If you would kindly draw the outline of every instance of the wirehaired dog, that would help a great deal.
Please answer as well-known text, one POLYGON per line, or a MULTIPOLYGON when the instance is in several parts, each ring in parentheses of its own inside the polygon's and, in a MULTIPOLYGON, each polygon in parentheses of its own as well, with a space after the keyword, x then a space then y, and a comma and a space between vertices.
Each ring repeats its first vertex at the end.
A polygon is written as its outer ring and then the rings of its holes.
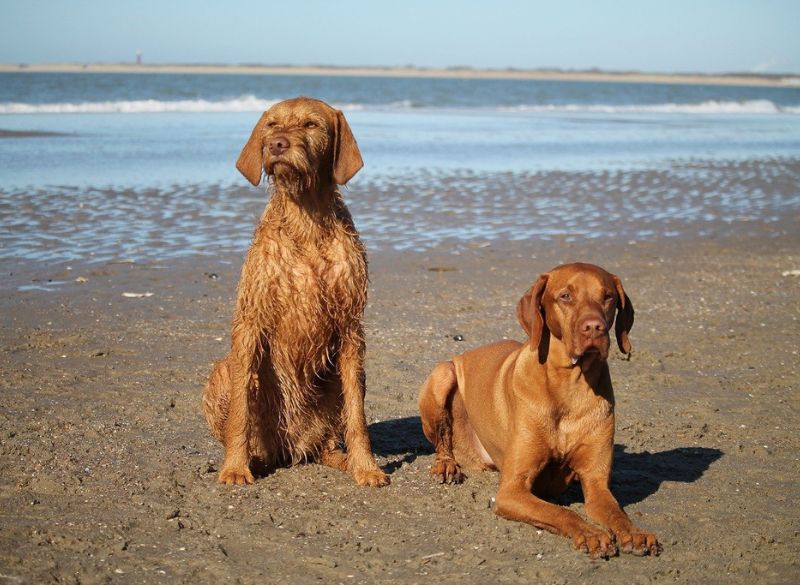
POLYGON ((508 519, 525 522, 572 539, 575 547, 594 556, 609 557, 618 551, 657 555, 662 549, 655 536, 635 527, 609 490, 614 434, 614 396, 607 361, 610 343, 609 331, 616 318, 615 332, 621 352, 631 353, 629 335, 635 312, 619 278, 596 266, 581 263, 562 265, 541 276, 518 303, 517 317, 529 337, 529 342, 504 341, 475 349, 437 365, 420 391, 419 404, 425 436, 435 445, 436 454, 431 473, 442 482, 462 482, 462 468, 500 469, 500 483, 496 498, 496 513, 508 519), (562 493, 576 477, 581 481, 587 515, 606 529, 590 525, 574 512, 541 499, 562 493))
POLYGON ((254 483, 253 469, 266 469, 311 460, 350 472, 359 485, 385 486, 390 480, 378 467, 372 454, 364 412, 365 377, 363 365, 365 349, 362 319, 367 293, 367 265, 365 252, 349 212, 336 186, 346 184, 363 166, 357 143, 343 114, 320 100, 300 97, 275 104, 261 116, 238 159, 237 168, 256 187, 265 172, 272 185, 272 195, 256 229, 239 279, 229 355, 215 363, 203 396, 203 409, 212 433, 225 447, 225 457, 219 475, 220 483, 240 485, 254 483))

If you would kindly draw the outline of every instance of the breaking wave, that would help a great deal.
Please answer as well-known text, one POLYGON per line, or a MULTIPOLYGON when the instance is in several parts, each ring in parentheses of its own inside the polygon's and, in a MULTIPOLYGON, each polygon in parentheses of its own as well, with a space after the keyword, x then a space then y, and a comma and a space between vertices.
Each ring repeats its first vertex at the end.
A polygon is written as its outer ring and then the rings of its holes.
MULTIPOLYGON (((197 113, 263 111, 279 101, 259 98, 253 95, 245 95, 237 98, 218 100, 193 99, 189 100, 126 100, 72 103, 44 103, 40 104, 16 102, 0 103, 0 114, 70 114, 121 113, 125 114, 170 112, 197 113)), ((455 109, 542 113, 667 114, 800 114, 800 105, 790 106, 781 106, 768 99, 737 101, 718 101, 712 100, 696 103, 632 104, 618 105, 590 104, 525 104, 505 106, 459 107, 455 109)), ((410 99, 383 104, 370 104, 360 103, 334 104, 340 109, 347 111, 374 109, 387 110, 430 109, 454 109, 443 106, 423 105, 410 99)))
POLYGON ((610 105, 597 104, 527 105, 513 106, 501 109, 506 111, 588 113, 655 113, 668 114, 672 113, 681 114, 778 114, 782 113, 795 114, 800 114, 800 106, 780 106, 769 100, 725 101, 710 100, 698 103, 681 103, 610 105))

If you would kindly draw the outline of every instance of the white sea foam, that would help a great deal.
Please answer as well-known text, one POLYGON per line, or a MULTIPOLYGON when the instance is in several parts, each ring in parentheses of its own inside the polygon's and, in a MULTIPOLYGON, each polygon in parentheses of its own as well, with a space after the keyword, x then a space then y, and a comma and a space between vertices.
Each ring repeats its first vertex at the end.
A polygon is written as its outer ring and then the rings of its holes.
POLYGON ((499 108, 505 111, 583 113, 605 113, 612 114, 619 113, 623 114, 630 113, 697 114, 777 114, 781 113, 800 114, 800 106, 780 106, 769 100, 759 100, 733 101, 722 101, 710 100, 698 103, 683 103, 641 104, 619 105, 587 104, 566 104, 524 105, 499 108))
POLYGON ((233 99, 214 101, 200 99, 194 100, 176 100, 172 101, 152 100, 127 100, 73 103, 55 103, 35 104, 14 102, 6 103, 0 103, 0 114, 35 114, 120 113, 200 112, 234 112, 263 111, 278 101, 276 100, 264 100, 251 95, 248 95, 233 99))
MULTIPOLYGON (((126 100, 74 103, 53 103, 37 104, 13 102, 0 103, 0 114, 76 114, 117 113, 127 114, 172 112, 191 113, 238 112, 262 112, 279 101, 262 99, 252 95, 246 95, 238 98, 214 101, 201 99, 191 100, 126 100)), ((334 104, 337 108, 349 111, 365 109, 363 104, 354 103, 350 104, 334 104)))
MULTIPOLYGON (((195 113, 222 112, 261 112, 279 101, 259 98, 253 95, 245 95, 237 98, 213 101, 201 99, 189 100, 125 100, 75 103, 51 103, 37 104, 17 102, 0 103, 0 114, 66 114, 121 113, 127 114, 172 112, 195 113)), ((681 104, 675 103, 616 105, 590 104, 544 104, 467 108, 460 107, 456 109, 494 110, 506 112, 557 113, 594 113, 617 114, 655 113, 660 114, 800 114, 800 106, 779 106, 768 99, 740 101, 709 101, 681 104)), ((389 110, 404 110, 424 107, 409 100, 402 100, 386 104, 372 104, 354 103, 334 104, 337 108, 347 111, 374 109, 389 110)))

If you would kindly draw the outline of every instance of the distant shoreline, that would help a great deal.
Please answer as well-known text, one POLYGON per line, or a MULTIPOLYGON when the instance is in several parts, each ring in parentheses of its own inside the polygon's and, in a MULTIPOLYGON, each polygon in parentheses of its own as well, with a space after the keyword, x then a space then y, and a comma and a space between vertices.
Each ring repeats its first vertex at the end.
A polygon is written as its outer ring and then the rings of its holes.
POLYGON ((0 139, 27 138, 50 137, 68 136, 70 134, 59 132, 41 131, 19 130, 9 130, 0 128, 0 139))
POLYGON ((160 64, 141 65, 122 63, 44 63, 40 64, 0 64, 0 73, 22 72, 39 73, 132 73, 155 74, 217 74, 240 75, 287 75, 375 77, 487 79, 503 79, 633 83, 692 84, 756 86, 800 88, 800 75, 718 74, 700 74, 678 73, 674 74, 629 72, 495 69, 448 68, 383 67, 282 66, 244 65, 160 64))

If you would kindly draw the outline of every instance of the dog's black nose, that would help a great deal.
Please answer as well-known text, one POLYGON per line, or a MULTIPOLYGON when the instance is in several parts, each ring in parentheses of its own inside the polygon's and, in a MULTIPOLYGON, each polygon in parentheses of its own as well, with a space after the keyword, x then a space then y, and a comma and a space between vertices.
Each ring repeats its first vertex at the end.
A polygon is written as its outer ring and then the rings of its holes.
POLYGON ((277 156, 283 153, 289 148, 290 144, 287 138, 283 136, 279 136, 274 138, 269 141, 268 146, 270 152, 273 156, 277 156))

